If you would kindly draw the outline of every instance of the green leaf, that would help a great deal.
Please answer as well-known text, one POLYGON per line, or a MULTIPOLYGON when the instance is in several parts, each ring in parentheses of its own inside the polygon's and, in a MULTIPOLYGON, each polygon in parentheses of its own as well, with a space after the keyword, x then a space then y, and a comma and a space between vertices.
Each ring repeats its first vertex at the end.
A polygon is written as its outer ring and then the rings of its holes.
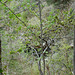
POLYGON ((28 2, 27 5, 28 9, 30 6, 30 4, 28 2))
POLYGON ((15 51, 10 51, 10 54, 15 54, 17 52, 15 51))
POLYGON ((9 0, 7 1, 11 1, 13 0, 9 0))
POLYGON ((22 49, 21 48, 16 51, 18 52, 22 52, 22 49))
POLYGON ((23 27, 19 26, 18 30, 22 30, 20 29, 23 27))
POLYGON ((27 29, 31 28, 31 25, 29 25, 28 24, 27 29))
POLYGON ((21 16, 20 12, 19 14, 17 14, 18 17, 22 17, 21 16))
POLYGON ((14 40, 16 38, 13 36, 10 37, 14 40))
POLYGON ((25 41, 26 44, 29 44, 31 42, 29 41, 25 41))
POLYGON ((32 0, 27 0, 27 4, 28 3, 32 0))
POLYGON ((37 31, 37 35, 39 35, 41 32, 42 31, 37 31))

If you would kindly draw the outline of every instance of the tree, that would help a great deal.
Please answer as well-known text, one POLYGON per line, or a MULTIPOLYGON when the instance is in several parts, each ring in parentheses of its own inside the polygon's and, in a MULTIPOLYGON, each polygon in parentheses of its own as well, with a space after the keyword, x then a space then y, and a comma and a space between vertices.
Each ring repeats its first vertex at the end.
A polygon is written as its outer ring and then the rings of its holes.
POLYGON ((74 27, 74 50, 73 61, 73 68, 74 66, 73 70, 74 74, 75 75, 75 24, 74 27))
POLYGON ((1 36, 0 38, 0 75, 2 75, 2 67, 1 56, 1 36))
MULTIPOLYGON (((56 47, 54 48, 56 49, 51 49, 53 53, 51 54, 49 54, 50 59, 49 59, 47 63, 45 63, 44 56, 44 52, 48 49, 42 49, 42 41, 45 42, 43 39, 49 40, 50 39, 54 39, 55 43, 58 45, 58 44, 60 41, 60 39, 64 39, 64 37, 68 35, 70 31, 70 29, 72 29, 71 23, 71 19, 70 19, 71 17, 68 11, 66 10, 61 12, 60 10, 56 11, 58 10, 52 10, 54 9, 51 10, 49 15, 45 17, 48 19, 46 20, 44 20, 41 16, 42 16, 41 13, 42 9, 41 9, 40 10, 40 5, 39 6, 40 12, 40 18, 38 18, 38 15, 39 12, 34 10, 35 8, 39 9, 35 6, 36 2, 35 4, 33 3, 26 2, 20 3, 21 0, 19 2, 20 4, 20 8, 22 4, 22 7, 25 7, 21 9, 23 10, 21 10, 17 8, 19 6, 15 5, 17 6, 12 6, 12 7, 11 9, 11 4, 9 3, 15 2, 11 1, 6 3, 1 2, 1 3, 3 6, 4 7, 0 8, 2 10, 4 10, 4 14, 2 11, 2 15, 0 15, 1 17, 5 17, 6 14, 7 18, 2 18, 3 22, 3 24, 1 20, 2 25, 4 25, 4 26, 0 28, 4 28, 4 30, 6 33, 5 35, 3 32, 4 41, 2 37, 2 43, 6 45, 4 45, 2 45, 2 50, 3 48, 5 49, 7 53, 4 54, 6 54, 11 53, 9 54, 21 53, 24 49, 28 49, 24 46, 29 43, 29 46, 34 48, 35 47, 39 46, 40 44, 40 48, 37 48, 40 53, 41 50, 41 57, 37 56, 39 57, 37 58, 39 62, 39 70, 41 75, 45 74, 45 64, 48 64, 47 70, 51 69, 50 70, 51 72, 49 73, 54 74, 59 71, 59 68, 61 72, 62 70, 62 66, 65 66, 66 69, 67 71, 68 72, 64 71, 69 74, 68 70, 67 69, 71 69, 73 68, 72 66, 72 62, 68 61, 69 63, 70 64, 66 63, 67 59, 68 58, 70 58, 67 55, 71 56, 70 55, 72 54, 68 54, 71 53, 72 51, 71 49, 69 52, 69 53, 67 53, 68 51, 68 47, 70 46, 64 44, 61 40, 61 44, 58 47, 60 48, 58 50, 57 46, 55 46, 52 47, 50 43, 49 47, 50 45, 51 47, 52 48, 56 47), (39 25, 36 24, 35 25, 31 19, 32 19, 33 16, 34 17, 35 15, 38 19, 37 18, 37 22, 39 20, 39 25), (42 62, 38 59, 42 59, 43 56, 44 68, 41 64, 42 62), (17 42, 15 46, 14 43, 15 42, 16 42, 19 41, 20 43, 19 45, 19 42, 17 47, 17 42), (30 23, 30 19, 32 22, 34 24, 28 24, 29 21, 30 23), (9 47, 11 47, 6 49, 6 46, 8 45, 9 47), (67 56, 64 57, 63 53, 64 54, 67 56), (53 58, 54 54, 56 58, 53 58), (44 70, 43 72, 42 70, 42 66, 44 70), (6 44, 5 41, 6 41, 8 43, 6 44), (21 36, 21 40, 19 39, 21 36), (64 45, 63 47, 62 42, 64 45), (19 34, 23 33, 22 34, 22 35, 19 34), (60 64, 61 62, 62 64, 62 65, 60 64), (12 44, 9 43, 11 42, 12 44), (17 11, 18 9, 18 13, 17 11), (22 17, 23 15, 23 19, 22 17), (43 23, 43 27, 42 25, 43 23), (43 30, 43 34, 42 32, 43 30), (5 37, 6 35, 6 39, 5 37), (39 37, 40 35, 40 39, 39 37), (49 65, 48 63, 49 61, 49 65), (53 68, 52 66, 53 64, 53 68), (29 16, 30 15, 32 16, 29 16), (22 25, 23 24, 25 25, 22 25), (59 37, 61 38, 58 38, 59 37), (12 40, 9 40, 10 39, 12 40), (63 60, 65 61, 62 61, 63 60)), ((29 0, 23 0, 26 1, 31 1, 29 0)), ((18 2, 18 0, 15 1, 18 2)), ((59 1, 57 0, 56 0, 54 1, 59 1)), ((39 4, 40 4, 40 2, 38 2, 39 4)), ((45 6, 41 7, 43 8, 45 6)), ((2 53, 4 51, 3 49, 2 53)), ((8 60, 10 60, 9 57, 8 60)), ((29 66, 30 65, 26 66, 29 67, 29 66)), ((60 71, 59 73, 61 74, 60 71)), ((61 0, 63 1, 65 0, 61 0)), ((35 17, 34 19, 36 19, 35 17)), ((67 42, 66 44, 68 44, 67 42)), ((63 74, 65 74, 64 72, 63 74)), ((29 53, 28 54, 29 56, 29 53)), ((7 57, 6 58, 7 60, 7 57)), ((71 70, 70 71, 71 73, 71 70)))

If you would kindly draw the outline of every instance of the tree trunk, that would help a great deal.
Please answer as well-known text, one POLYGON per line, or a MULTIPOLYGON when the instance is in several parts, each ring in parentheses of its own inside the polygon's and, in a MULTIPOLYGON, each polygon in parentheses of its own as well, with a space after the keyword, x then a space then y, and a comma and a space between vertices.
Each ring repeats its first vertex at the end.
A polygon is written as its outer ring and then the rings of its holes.
POLYGON ((74 74, 75 75, 75 24, 74 27, 74 51, 73 62, 73 68, 74 66, 73 70, 74 74))
POLYGON ((45 57, 43 53, 43 75, 45 75, 45 57))
MULTIPOLYGON (((43 49, 43 45, 42 34, 43 36, 42 24, 41 12, 41 8, 40 1, 42 0, 38 0, 39 5, 39 9, 40 21, 40 25, 41 37, 41 43, 42 46, 41 49, 42 47, 41 51, 43 49)), ((42 72, 41 65, 41 60, 40 58, 38 65, 39 67, 40 75, 44 75, 45 71, 45 67, 44 69, 44 73, 42 72)), ((43 63, 45 64, 45 62, 43 63)), ((42 53, 43 53, 43 52, 42 51, 42 53)), ((43 60, 44 60, 44 59, 43 58, 43 60)), ((46 65, 44 65, 44 66, 45 66, 46 65)))
POLYGON ((43 74, 41 67, 41 58, 38 62, 38 66, 40 74, 40 75, 44 75, 43 74))
POLYGON ((0 75, 4 75, 2 73, 2 67, 1 56, 1 37, 0 40, 0 75))

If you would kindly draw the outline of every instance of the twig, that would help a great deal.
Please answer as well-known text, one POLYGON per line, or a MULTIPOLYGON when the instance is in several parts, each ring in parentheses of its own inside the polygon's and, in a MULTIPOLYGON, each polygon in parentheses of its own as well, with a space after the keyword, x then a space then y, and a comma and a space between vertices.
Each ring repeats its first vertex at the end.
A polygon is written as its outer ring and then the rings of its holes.
POLYGON ((24 9, 24 10, 17 12, 14 14, 18 14, 23 12, 27 10, 28 9, 24 9))

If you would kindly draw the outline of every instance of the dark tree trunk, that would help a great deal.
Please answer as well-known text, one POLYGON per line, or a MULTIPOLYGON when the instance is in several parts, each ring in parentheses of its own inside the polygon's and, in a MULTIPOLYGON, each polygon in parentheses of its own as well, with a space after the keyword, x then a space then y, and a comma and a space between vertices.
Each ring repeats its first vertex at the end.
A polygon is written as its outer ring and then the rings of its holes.
POLYGON ((43 73, 41 69, 41 58, 38 62, 38 66, 40 74, 41 75, 43 75, 43 73))
POLYGON ((74 28, 74 51, 73 62, 73 68, 74 66, 73 70, 74 74, 75 75, 75 25, 74 28))
POLYGON ((0 75, 4 75, 2 73, 2 67, 1 56, 1 38, 0 41, 0 75))

